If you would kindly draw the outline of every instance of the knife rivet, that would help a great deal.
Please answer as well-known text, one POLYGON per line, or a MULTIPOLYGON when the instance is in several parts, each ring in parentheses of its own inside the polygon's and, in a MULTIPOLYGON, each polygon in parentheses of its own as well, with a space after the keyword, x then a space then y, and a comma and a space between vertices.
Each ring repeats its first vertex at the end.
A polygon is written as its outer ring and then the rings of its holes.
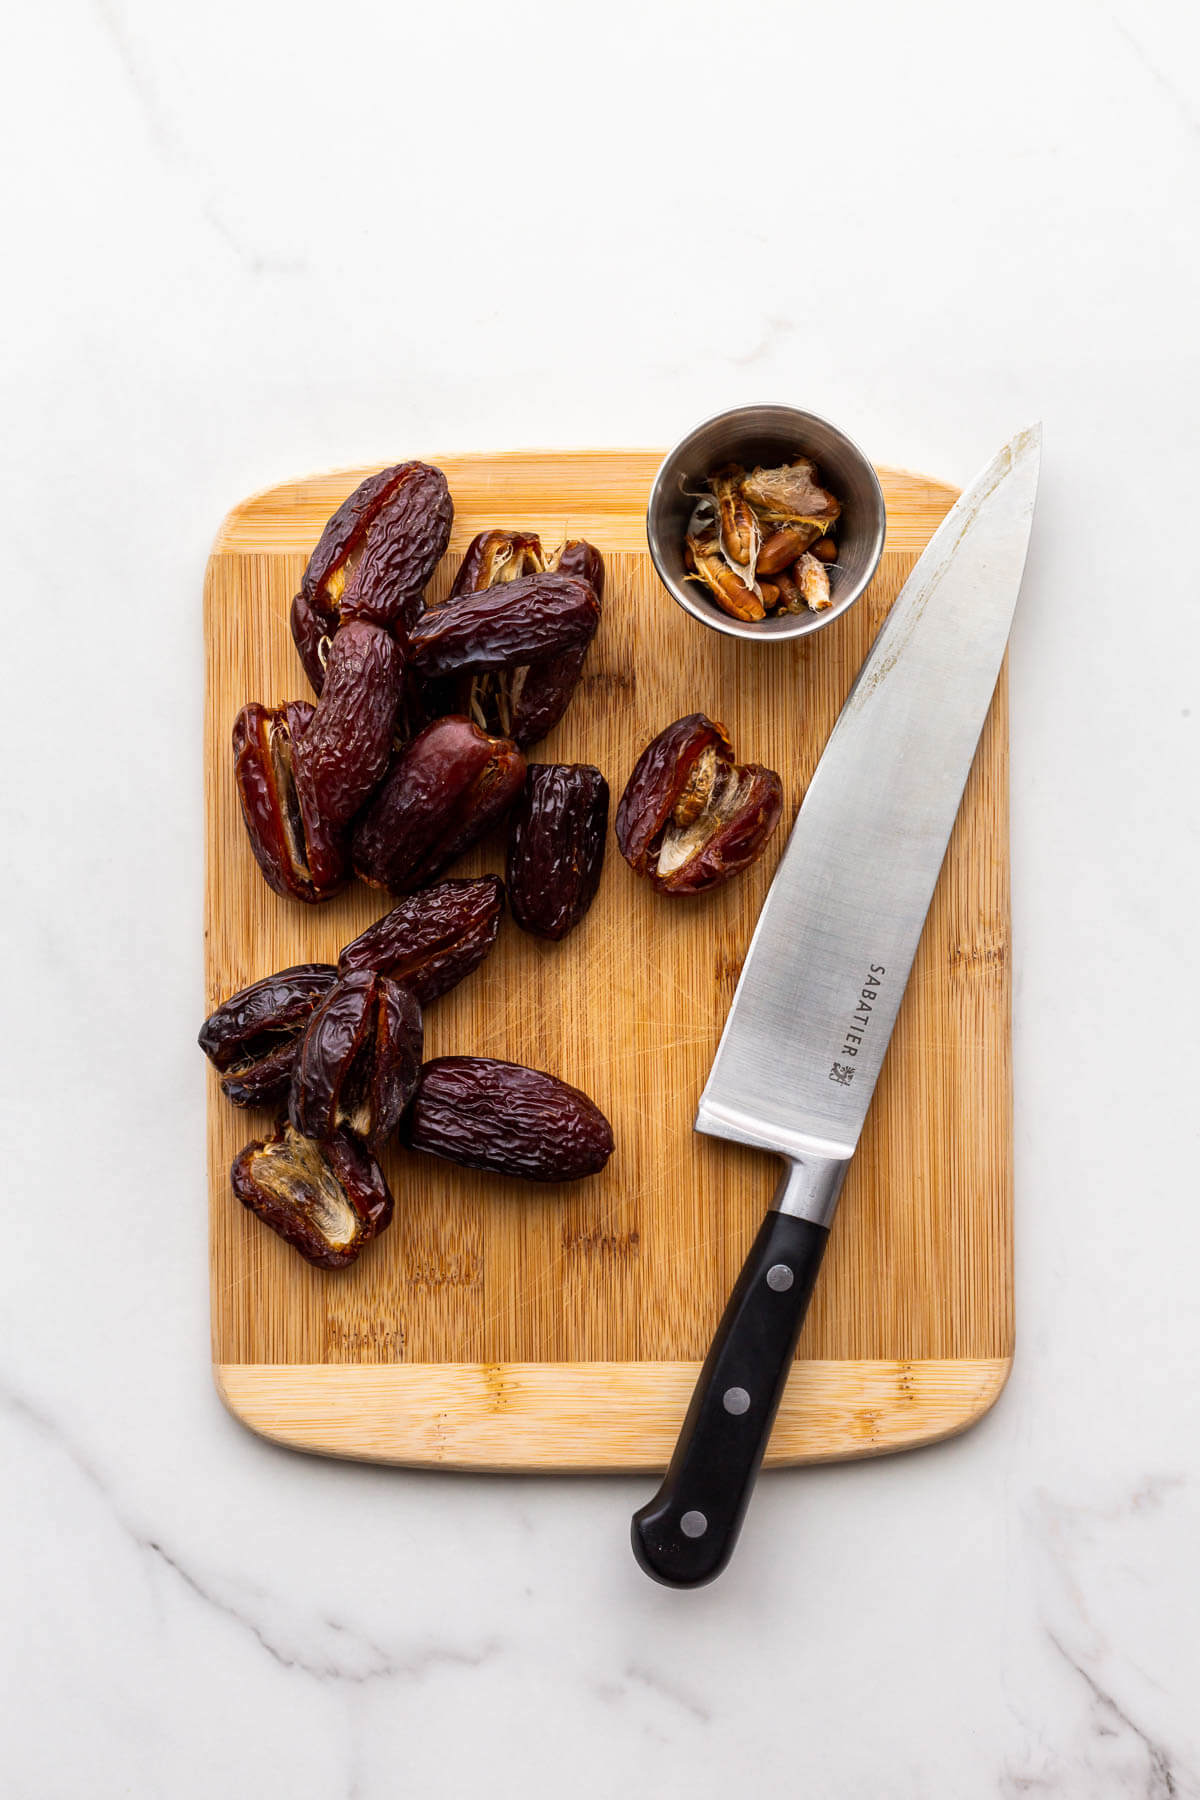
POLYGON ((784 1292, 792 1287, 794 1280, 794 1273, 790 1267, 782 1263, 778 1263, 771 1266, 766 1275, 767 1285, 776 1292, 784 1292))
POLYGON ((708 1526, 707 1518, 703 1513, 697 1510, 692 1510, 684 1513, 680 1521, 680 1527, 684 1535, 690 1539, 697 1539, 704 1535, 708 1526))
POLYGON ((729 1413, 735 1415, 743 1415, 750 1407, 750 1394, 743 1388, 734 1386, 726 1390, 723 1396, 723 1407, 729 1413))

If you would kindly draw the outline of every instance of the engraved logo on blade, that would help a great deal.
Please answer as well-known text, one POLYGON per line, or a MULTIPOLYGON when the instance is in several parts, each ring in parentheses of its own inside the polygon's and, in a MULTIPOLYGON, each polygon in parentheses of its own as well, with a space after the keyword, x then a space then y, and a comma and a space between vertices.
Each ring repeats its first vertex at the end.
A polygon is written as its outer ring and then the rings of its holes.
POLYGON ((852 1081, 856 1072, 850 1061, 858 1056, 875 1009, 886 967, 880 964, 870 966, 862 987, 856 999, 856 1005, 838 1055, 847 1061, 833 1061, 828 1080, 847 1087, 852 1081))

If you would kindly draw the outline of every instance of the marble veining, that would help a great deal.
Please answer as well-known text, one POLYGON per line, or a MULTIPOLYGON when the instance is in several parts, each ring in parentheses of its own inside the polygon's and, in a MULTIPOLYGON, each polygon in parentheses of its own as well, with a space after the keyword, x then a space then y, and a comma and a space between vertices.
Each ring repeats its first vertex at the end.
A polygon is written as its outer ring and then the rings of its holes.
POLYGON ((853 0, 826 18, 775 0, 666 6, 384 8, 373 0, 172 8, 145 0, 67 0, 5 21, 5 238, 15 270, 0 292, 0 484, 7 524, 2 689, 4 1023, 0 1046, 6 1254, 0 1258, 0 1673, 3 1800, 445 1800, 757 1795, 762 1800, 1200 1800, 1200 1386, 1197 1382, 1197 1042, 1188 1007, 1200 852, 1194 827, 1200 613, 1194 602, 1200 290, 1200 14, 1181 0, 1015 0, 1005 11, 853 0), (200 946, 200 584, 209 541, 234 501, 293 474, 445 448, 667 442, 722 406, 768 398, 827 413, 883 460, 963 483, 1023 424, 1045 421, 1045 481, 1010 657, 1018 1359, 999 1405, 963 1438, 915 1454, 766 1477, 730 1571, 695 1595, 655 1589, 632 1564, 627 1527, 647 1481, 425 1475, 300 1457, 249 1436, 220 1407, 208 1374, 200 946))

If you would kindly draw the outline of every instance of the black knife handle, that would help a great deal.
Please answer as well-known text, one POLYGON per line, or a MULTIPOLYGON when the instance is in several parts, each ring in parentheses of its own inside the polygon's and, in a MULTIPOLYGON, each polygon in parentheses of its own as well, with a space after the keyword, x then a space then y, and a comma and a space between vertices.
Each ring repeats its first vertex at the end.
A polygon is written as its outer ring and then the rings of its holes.
POLYGON ((674 1588, 703 1585, 721 1572, 732 1553, 765 1452, 829 1234, 827 1227, 776 1210, 765 1218, 733 1290, 702 1369, 669 1467, 657 1495, 633 1516, 631 1543, 640 1566, 653 1578, 674 1588))

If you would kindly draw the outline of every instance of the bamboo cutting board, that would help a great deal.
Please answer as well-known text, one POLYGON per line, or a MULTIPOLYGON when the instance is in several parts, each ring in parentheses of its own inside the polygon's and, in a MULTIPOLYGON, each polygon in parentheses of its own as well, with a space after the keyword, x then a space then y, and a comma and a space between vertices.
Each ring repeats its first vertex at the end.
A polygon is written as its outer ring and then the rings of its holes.
MULTIPOLYGON (((692 1133, 691 1122, 759 908, 811 771, 881 619, 956 491, 919 477, 881 469, 889 520, 886 552, 872 588, 849 613, 815 636, 783 646, 745 644, 701 629, 660 588, 646 552, 642 516, 658 453, 606 451, 439 457, 457 505, 453 541, 430 594, 443 594, 472 534, 492 525, 537 529, 549 547, 569 534, 594 541, 607 561, 605 612, 574 705, 534 759, 596 762, 617 798, 641 746, 674 717, 701 708, 728 725, 737 755, 780 770, 785 820, 758 867, 703 899, 668 901, 634 878, 611 842, 600 895, 582 926, 559 946, 527 938, 506 919, 494 955, 465 983, 426 1011, 426 1053, 495 1055, 555 1071, 593 1096, 613 1122, 618 1149, 601 1177, 541 1189, 392 1150, 384 1165, 398 1203, 393 1228, 344 1273, 314 1271, 233 1200, 227 1171, 242 1143, 269 1130, 269 1118, 227 1106, 208 1071, 213 1349, 217 1387, 231 1411, 259 1433, 306 1450, 399 1463, 499 1469, 652 1469, 664 1467, 717 1318, 777 1179, 773 1157, 692 1133)), ((985 731, 771 1444, 769 1464, 847 1458, 922 1444, 963 1429, 990 1407, 1006 1380, 1012 1349, 1007 790, 1007 728, 1003 680, 985 731)), ((288 484, 247 500, 227 517, 206 576, 206 1008, 270 970, 306 960, 335 960, 340 946, 386 909, 386 897, 360 886, 317 909, 278 899, 258 875, 239 817, 228 742, 235 713, 250 698, 273 704, 309 694, 287 627, 290 600, 325 519, 368 471, 356 468, 288 484)), ((503 870, 500 834, 451 872, 503 870)))

